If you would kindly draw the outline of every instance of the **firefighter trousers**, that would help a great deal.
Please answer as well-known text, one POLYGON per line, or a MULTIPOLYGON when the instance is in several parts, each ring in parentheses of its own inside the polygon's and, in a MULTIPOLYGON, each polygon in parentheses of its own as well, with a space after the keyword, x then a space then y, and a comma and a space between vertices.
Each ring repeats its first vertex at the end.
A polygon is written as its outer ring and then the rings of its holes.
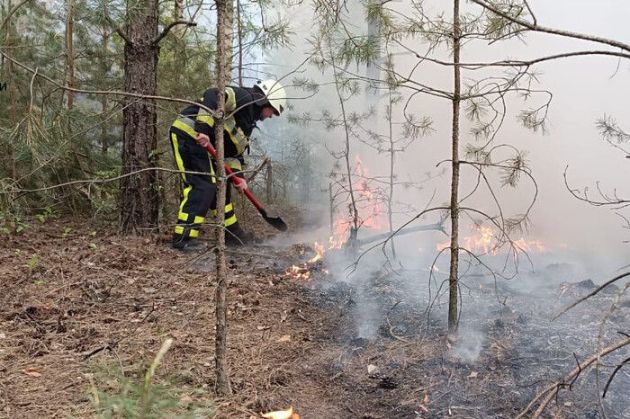
MULTIPOLYGON (((191 135, 173 126, 169 133, 177 167, 180 171, 184 185, 183 194, 179 208, 177 223, 175 227, 175 238, 185 240, 198 237, 200 226, 204 223, 208 210, 212 210, 211 215, 216 217, 216 178, 214 174, 216 169, 215 164, 210 158, 206 150, 197 143, 191 135), (184 173, 185 171, 204 172, 209 174, 196 174, 184 173)), ((226 198, 224 226, 227 228, 236 224, 237 220, 231 200, 231 189, 228 185, 226 198)))

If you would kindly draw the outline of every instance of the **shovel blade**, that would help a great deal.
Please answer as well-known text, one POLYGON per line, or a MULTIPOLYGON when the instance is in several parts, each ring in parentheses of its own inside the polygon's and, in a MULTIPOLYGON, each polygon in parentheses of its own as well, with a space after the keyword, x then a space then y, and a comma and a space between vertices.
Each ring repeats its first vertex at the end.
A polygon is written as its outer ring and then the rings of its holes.
POLYGON ((288 230, 288 226, 287 225, 281 218, 277 217, 263 217, 268 224, 280 231, 284 232, 288 230))
POLYGON ((259 211, 264 220, 270 225, 280 231, 284 232, 288 230, 288 227, 286 223, 279 217, 272 217, 267 214, 266 210, 265 210, 261 208, 259 211))

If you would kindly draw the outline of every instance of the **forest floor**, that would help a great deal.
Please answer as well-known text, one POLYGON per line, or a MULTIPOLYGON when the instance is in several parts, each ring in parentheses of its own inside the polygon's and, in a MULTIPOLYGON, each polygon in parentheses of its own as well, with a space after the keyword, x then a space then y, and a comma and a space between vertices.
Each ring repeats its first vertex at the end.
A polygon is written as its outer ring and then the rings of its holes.
MULTIPOLYGON (((50 219, 41 224, 34 222, 22 234, 1 239, 0 249, 0 418, 95 417, 130 417, 120 413, 145 406, 151 417, 188 417, 259 418, 263 412, 293 408, 304 418, 350 418, 515 417, 543 385, 559 379, 574 366, 573 351, 566 338, 556 346, 556 331, 538 341, 534 311, 523 313, 500 306, 477 320, 486 330, 478 358, 471 362, 454 355, 445 343, 443 322, 428 320, 423 307, 403 302, 406 295, 393 278, 378 274, 368 279, 369 287, 359 291, 356 284, 333 281, 321 270, 310 280, 293 279, 285 274, 287 267, 313 256, 308 245, 271 246, 262 244, 229 251, 229 366, 234 396, 219 400, 214 395, 214 290, 213 254, 187 255, 170 249, 167 234, 138 237, 119 237, 111 226, 95 225, 87 220, 50 219), (358 331, 356 316, 361 310, 360 298, 383 302, 377 329, 365 339, 358 331), (171 337, 175 341, 157 369, 149 400, 142 400, 144 374, 163 342, 171 337), (550 358, 543 366, 532 368, 532 360, 550 358)), ((550 406, 549 412, 557 417, 599 417, 599 407, 586 383, 550 406)), ((625 396, 612 394, 613 417, 630 417, 630 404, 625 396)), ((257 227, 259 235, 270 237, 271 231, 257 227)), ((583 311, 577 317, 585 324, 583 311)), ((568 317, 565 325, 577 321, 568 317)))

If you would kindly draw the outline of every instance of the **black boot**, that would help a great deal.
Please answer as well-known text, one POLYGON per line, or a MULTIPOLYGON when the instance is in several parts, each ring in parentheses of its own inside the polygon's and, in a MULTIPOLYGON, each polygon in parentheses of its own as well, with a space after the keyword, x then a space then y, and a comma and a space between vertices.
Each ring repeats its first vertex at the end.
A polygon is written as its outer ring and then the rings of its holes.
POLYGON ((238 222, 226 228, 225 237, 226 246, 242 246, 242 245, 258 243, 259 241, 254 234, 245 231, 241 228, 238 222))
POLYGON ((193 238, 186 236, 178 234, 173 234, 172 243, 172 247, 177 250, 185 252, 191 252, 205 250, 206 248, 205 243, 199 241, 193 238))

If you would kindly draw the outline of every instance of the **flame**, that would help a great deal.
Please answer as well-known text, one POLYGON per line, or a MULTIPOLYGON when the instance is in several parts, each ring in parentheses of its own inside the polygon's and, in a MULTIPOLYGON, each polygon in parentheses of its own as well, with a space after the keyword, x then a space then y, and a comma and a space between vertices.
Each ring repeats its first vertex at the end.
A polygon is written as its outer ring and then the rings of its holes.
POLYGON ((351 221, 340 218, 335 221, 333 228, 333 235, 329 237, 329 243, 328 249, 341 249, 345 243, 348 239, 350 232, 351 225, 351 221))
POLYGON ((286 274, 286 275, 296 279, 306 280, 310 279, 311 274, 310 270, 308 266, 301 266, 293 265, 287 269, 286 274))
POLYGON ((315 242, 314 245, 314 249, 316 253, 317 254, 306 263, 312 264, 315 263, 323 258, 325 251, 326 251, 323 245, 321 245, 317 242, 315 242))
MULTIPOLYGON (((383 208, 383 201, 378 195, 377 191, 371 188, 369 184, 370 175, 364 164, 359 156, 355 156, 355 181, 353 182, 355 194, 356 202, 358 206, 357 210, 361 217, 359 221, 361 227, 379 230, 385 227, 384 218, 385 212, 383 208)), ((341 249, 346 244, 353 226, 353 221, 351 217, 352 210, 349 210, 347 215, 339 218, 334 221, 332 234, 328 240, 328 247, 327 247, 315 241, 313 247, 315 254, 312 258, 300 265, 294 265, 286 270, 286 275, 296 279, 308 280, 311 276, 311 269, 323 259, 327 249, 341 249)), ((328 271, 318 266, 322 273, 328 274, 328 271)))
MULTIPOLYGON (((297 279, 306 280, 310 279, 311 275, 311 270, 317 263, 323 259, 326 250, 325 247, 317 242, 315 242, 314 245, 315 254, 312 258, 305 262, 300 266, 296 265, 293 265, 286 270, 286 275, 293 278, 297 279)), ((325 270, 323 270, 324 273, 329 273, 325 270)))
MULTIPOLYGON (((496 255, 499 250, 498 248, 500 244, 499 239, 493 228, 485 226, 475 226, 476 233, 464 237, 460 240, 461 246, 472 252, 480 254, 487 254, 496 255)), ((522 237, 517 240, 513 240, 513 244, 517 252, 545 252, 548 250, 545 244, 540 240, 528 240, 522 237)), ((438 252, 450 247, 450 240, 440 243, 435 247, 438 252)))
MULTIPOLYGON (((353 178, 353 185, 358 213, 360 217, 359 224, 361 228, 365 228, 379 230, 385 228, 385 211, 383 201, 378 195, 377 191, 370 187, 369 181, 370 175, 361 158, 357 155, 355 158, 355 171, 356 175, 353 178)), ((328 249, 341 249, 347 241, 353 226, 352 212, 351 208, 346 215, 335 220, 333 226, 333 232, 328 243, 328 249)))
POLYGON ((358 197, 359 213, 362 217, 361 226, 374 229, 380 229, 384 228, 384 215, 385 213, 382 200, 378 197, 377 193, 369 186, 368 180, 370 176, 368 171, 365 167, 360 157, 357 155, 355 158, 356 170, 359 180, 355 187, 358 197))
POLYGON ((292 407, 288 408, 290 409, 279 411, 275 411, 263 414, 262 415, 263 418, 270 419, 300 419, 300 417, 298 413, 294 411, 292 407))

